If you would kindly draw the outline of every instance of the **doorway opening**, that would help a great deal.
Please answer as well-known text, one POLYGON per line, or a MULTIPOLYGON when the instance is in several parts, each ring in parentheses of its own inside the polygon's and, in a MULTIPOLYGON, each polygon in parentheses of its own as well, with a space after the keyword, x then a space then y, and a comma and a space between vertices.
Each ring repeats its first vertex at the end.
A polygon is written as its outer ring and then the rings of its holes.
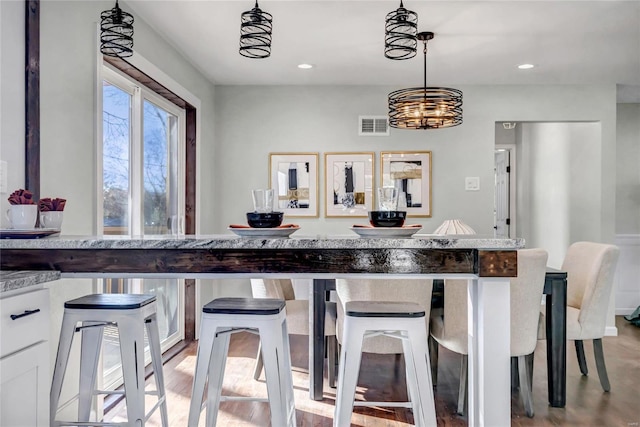
POLYGON ((516 231, 516 180, 517 176, 516 171, 516 135, 517 123, 513 122, 496 122, 495 131, 494 174, 495 179, 494 184, 494 237, 499 238, 514 238, 517 236, 516 231))

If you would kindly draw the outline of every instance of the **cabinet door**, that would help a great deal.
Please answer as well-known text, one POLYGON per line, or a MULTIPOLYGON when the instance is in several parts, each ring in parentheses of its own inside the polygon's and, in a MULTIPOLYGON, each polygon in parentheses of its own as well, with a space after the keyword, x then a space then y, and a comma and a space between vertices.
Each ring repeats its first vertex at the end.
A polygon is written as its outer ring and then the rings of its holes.
POLYGON ((49 340, 50 306, 49 289, 41 289, 35 291, 25 292, 21 294, 0 299, 0 332, 0 357, 17 352, 41 341, 49 340))
POLYGON ((4 358, 0 359, 0 372, 2 372, 0 387, 0 426, 23 427, 44 427, 49 425, 49 342, 44 341, 4 358))

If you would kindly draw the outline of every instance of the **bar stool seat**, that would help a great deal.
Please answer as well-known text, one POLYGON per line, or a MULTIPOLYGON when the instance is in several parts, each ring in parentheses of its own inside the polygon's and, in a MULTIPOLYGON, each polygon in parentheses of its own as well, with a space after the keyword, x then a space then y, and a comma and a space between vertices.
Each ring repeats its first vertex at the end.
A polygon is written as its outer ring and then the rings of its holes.
POLYGON ((334 423, 334 427, 349 427, 354 406, 408 407, 412 409, 416 426, 437 426, 436 419, 434 398, 431 377, 424 309, 417 303, 381 301, 350 301, 345 304, 344 336, 340 359, 334 423), (410 402, 355 402, 355 392, 360 368, 362 344, 365 338, 382 335, 402 340, 410 402))
POLYGON ((200 333, 189 416, 188 426, 197 427, 203 406, 206 406, 206 427, 215 426, 220 402, 233 400, 254 401, 269 401, 271 416, 271 425, 281 427, 287 426, 294 427, 296 423, 289 344, 286 320, 285 300, 279 299, 229 298, 219 298, 210 302, 203 307, 200 333), (259 334, 267 387, 268 399, 222 395, 222 386, 231 333, 244 331, 259 334), (203 405, 204 390, 208 379, 207 398, 203 405))
POLYGON ((89 422, 93 426, 144 426, 146 421, 156 409, 160 408, 162 427, 168 427, 168 419, 156 309, 156 299, 155 295, 137 294, 92 294, 65 302, 63 319, 50 396, 50 414, 51 426, 63 426, 88 425, 93 397, 100 394, 124 394, 127 410, 128 422, 120 423, 89 422), (124 391, 103 391, 95 389, 98 364, 105 326, 116 326, 118 330, 124 385, 124 391), (78 421, 56 421, 61 391, 75 332, 81 332, 81 349, 78 406, 78 421), (145 393, 144 333, 146 327, 157 391, 145 393), (158 397, 157 403, 145 414, 145 394, 152 394, 158 397))

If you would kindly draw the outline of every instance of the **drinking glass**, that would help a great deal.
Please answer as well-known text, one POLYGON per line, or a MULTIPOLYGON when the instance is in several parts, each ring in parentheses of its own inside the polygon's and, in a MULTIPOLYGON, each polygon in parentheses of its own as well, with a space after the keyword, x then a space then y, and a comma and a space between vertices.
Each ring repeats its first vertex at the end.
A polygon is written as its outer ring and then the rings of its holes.
POLYGON ((382 187, 378 189, 378 196, 379 210, 386 211, 393 211, 397 210, 398 194, 398 190, 394 187, 382 187))
POLYGON ((273 211, 274 189, 253 189, 252 192, 254 207, 254 211, 260 213, 269 213, 273 211))

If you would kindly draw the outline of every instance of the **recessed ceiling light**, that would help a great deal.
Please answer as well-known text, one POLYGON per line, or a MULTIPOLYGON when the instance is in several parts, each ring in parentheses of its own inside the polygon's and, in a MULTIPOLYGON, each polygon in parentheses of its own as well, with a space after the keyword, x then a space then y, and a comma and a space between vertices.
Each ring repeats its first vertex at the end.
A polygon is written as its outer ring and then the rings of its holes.
POLYGON ((531 69, 535 67, 533 64, 530 64, 526 63, 528 64, 524 64, 518 65, 519 70, 520 69, 531 69))
POLYGON ((302 63, 303 64, 299 64, 297 67, 301 69, 310 69, 314 67, 312 64, 302 63))

